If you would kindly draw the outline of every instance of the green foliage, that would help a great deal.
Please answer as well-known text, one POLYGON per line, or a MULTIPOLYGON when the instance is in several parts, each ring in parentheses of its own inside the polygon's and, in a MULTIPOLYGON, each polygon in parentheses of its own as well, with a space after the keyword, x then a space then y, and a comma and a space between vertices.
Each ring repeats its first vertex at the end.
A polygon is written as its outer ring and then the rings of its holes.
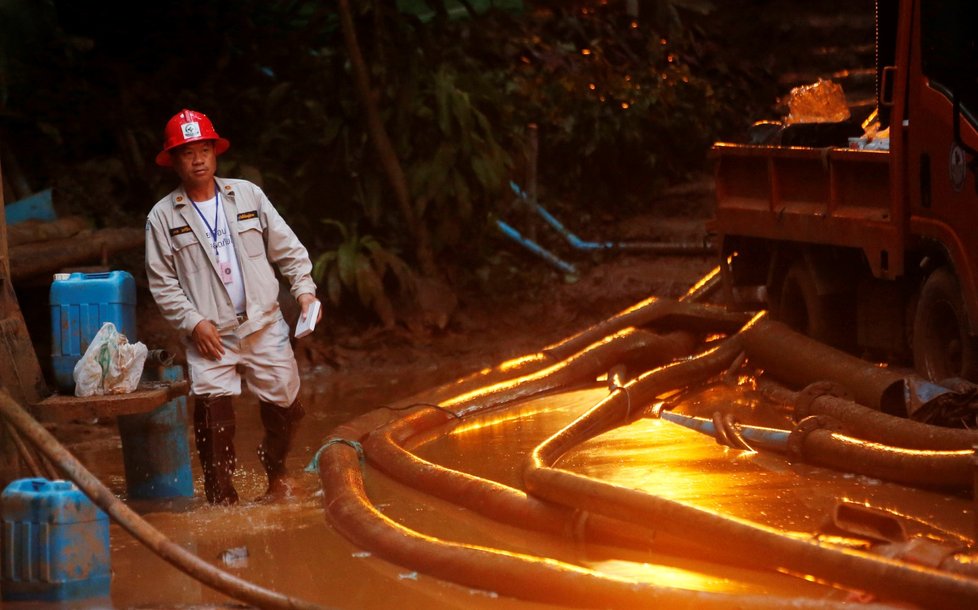
MULTIPOLYGON (((465 3, 454 0, 445 0, 437 10, 443 10, 446 17, 455 19, 472 17, 482 14, 491 9, 520 11, 523 4, 521 0, 469 0, 465 3), (475 12, 474 16, 470 11, 475 12)), ((396 5, 399 11, 416 16, 423 21, 427 22, 437 17, 437 11, 432 8, 433 3, 428 0, 397 0, 396 5)))
POLYGON ((356 298, 360 304, 374 312, 386 327, 394 326, 396 319, 396 313, 389 292, 409 298, 415 291, 416 278, 409 266, 394 253, 386 249, 371 235, 359 235, 355 227, 350 228, 333 219, 324 219, 323 224, 337 228, 341 239, 337 248, 324 251, 315 260, 312 274, 315 281, 325 288, 327 299, 337 307, 343 302, 344 296, 356 298))
POLYGON ((658 33, 648 22, 633 20, 620 11, 596 3, 593 7, 556 8, 540 16, 511 40, 516 60, 509 87, 520 100, 523 114, 540 124, 541 142, 540 171, 549 184, 563 184, 584 198, 621 203, 632 197, 646 198, 648 193, 700 166, 711 141, 715 138, 723 109, 717 105, 712 83, 696 73, 696 49, 687 33, 679 29, 672 35, 658 33))
POLYGON ((685 27, 682 17, 683 12, 690 12, 702 15, 708 14, 715 9, 715 3, 711 0, 646 0, 638 4, 644 8, 643 12, 651 13, 654 17, 654 25, 662 32, 676 33, 685 27))
MULTIPOLYGON (((317 257, 317 269, 334 299, 347 291, 389 324, 391 296, 409 284, 403 269, 418 262, 384 254, 415 252, 388 180, 367 137, 363 109, 354 92, 348 57, 333 4, 310 0, 197 3, 183 0, 167 3, 0 0, 0 24, 19 35, 7 37, 0 63, 0 139, 11 143, 20 159, 32 159, 33 184, 40 189, 55 179, 59 202, 90 206, 94 215, 130 213, 134 224, 175 183, 171 172, 152 166, 166 119, 184 106, 205 111, 233 146, 220 162, 221 174, 257 180, 317 257), (342 231, 325 231, 320 219, 334 219, 342 231), (105 176, 100 187, 77 176, 105 176)), ((437 262, 451 272, 473 268, 496 246, 491 218, 510 197, 505 186, 510 178, 525 181, 527 124, 540 125, 540 187, 585 211, 596 201, 620 205, 701 166, 708 146, 729 119, 730 83, 743 79, 716 55, 707 56, 700 31, 686 24, 687 17, 711 10, 708 0, 641 0, 638 22, 625 15, 625 2, 523 0, 523 13, 498 10, 521 4, 515 0, 468 2, 425 0, 411 6, 432 9, 426 20, 398 10, 396 0, 352 0, 357 31, 370 71, 372 92, 407 178, 412 206, 431 237, 437 262), (467 4, 477 9, 467 18, 457 9, 467 4), (711 78, 723 79, 715 90, 711 78)))
POLYGON ((431 219, 436 243, 441 249, 458 246, 463 237, 462 227, 474 222, 478 224, 488 213, 492 196, 499 192, 512 166, 509 155, 496 140, 489 120, 473 102, 471 95, 459 87, 457 74, 443 65, 435 73, 425 74, 417 95, 407 103, 410 107, 394 109, 411 116, 399 133, 415 135, 410 139, 401 138, 400 152, 406 171, 417 214, 431 219))

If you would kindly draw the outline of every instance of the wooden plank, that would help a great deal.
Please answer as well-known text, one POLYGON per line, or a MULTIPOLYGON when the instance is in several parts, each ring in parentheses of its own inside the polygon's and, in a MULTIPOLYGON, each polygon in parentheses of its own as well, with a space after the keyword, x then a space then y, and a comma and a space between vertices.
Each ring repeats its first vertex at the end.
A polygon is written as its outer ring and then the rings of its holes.
POLYGON ((145 382, 134 392, 127 394, 121 394, 85 397, 54 395, 32 405, 31 412, 38 421, 49 422, 83 420, 149 412, 178 397, 186 395, 189 390, 189 382, 185 380, 171 382, 145 382))
POLYGON ((7 230, 8 247, 13 248, 25 244, 70 238, 90 228, 90 222, 81 216, 68 216, 52 221, 29 220, 13 225, 8 225, 7 230))
POLYGON ((114 253, 142 247, 145 234, 142 229, 127 228, 107 228, 82 232, 73 237, 19 245, 10 248, 10 261, 12 280, 18 280, 58 272, 63 268, 101 260, 114 253))
POLYGON ((83 232, 70 238, 24 244, 10 248, 10 265, 13 280, 19 280, 60 271, 63 268, 96 261, 114 253, 142 247, 145 239, 145 229, 126 227, 122 228, 106 228, 83 232))

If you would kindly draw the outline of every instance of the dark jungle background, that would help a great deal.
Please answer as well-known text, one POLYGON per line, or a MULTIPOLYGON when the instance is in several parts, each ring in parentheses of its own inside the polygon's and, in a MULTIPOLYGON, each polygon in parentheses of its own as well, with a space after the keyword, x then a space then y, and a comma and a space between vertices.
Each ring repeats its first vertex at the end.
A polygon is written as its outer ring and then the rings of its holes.
MULTIPOLYGON (((787 92, 782 73, 819 55, 812 50, 828 29, 843 38, 854 34, 831 24, 816 33, 797 25, 798 3, 768 1, 652 0, 561 1, 527 0, 238 0, 139 2, 76 0, 0 0, 0 149, 6 202, 51 186, 59 214, 85 214, 95 226, 141 226, 148 209, 175 184, 171 173, 153 164, 166 120, 185 106, 207 113, 233 148, 221 158, 219 174, 258 182, 311 250, 323 295, 339 310, 392 327, 409 311, 431 307, 427 293, 451 294, 459 290, 506 290, 506 280, 492 272, 493 254, 506 247, 493 221, 515 213, 511 180, 525 187, 534 179, 549 210, 580 228, 643 208, 662 189, 708 169, 709 144, 720 139, 739 140, 753 120, 779 117, 778 98, 787 92), (531 123, 538 132, 538 153, 531 154, 531 123)), ((871 14, 872 1, 809 3, 824 15, 871 14)))

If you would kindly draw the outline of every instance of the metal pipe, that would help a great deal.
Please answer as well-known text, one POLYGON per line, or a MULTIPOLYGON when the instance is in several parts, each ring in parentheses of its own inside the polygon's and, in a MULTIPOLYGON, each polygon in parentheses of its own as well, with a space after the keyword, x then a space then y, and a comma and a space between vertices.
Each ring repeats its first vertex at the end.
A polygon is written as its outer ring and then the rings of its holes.
MULTIPOLYGON (((766 427, 737 424, 737 429, 744 438, 754 446, 786 453, 790 431, 766 427)), ((700 432, 706 435, 715 436, 715 425, 713 420, 704 418, 691 416, 666 410, 662 410, 658 415, 663 419, 700 432)))
POLYGON ((739 424, 730 413, 722 413, 720 416, 720 422, 724 427, 727 435, 733 443, 735 447, 744 451, 755 452, 754 447, 748 443, 743 430, 739 424))
POLYGON ((166 350, 164 349, 154 349, 148 351, 145 363, 146 365, 150 365, 168 367, 172 365, 174 361, 174 355, 166 350))
POLYGON ((735 447, 734 442, 730 439, 724 426, 721 420, 721 413, 718 411, 714 413, 711 421, 713 425, 713 436, 718 444, 729 447, 735 447))

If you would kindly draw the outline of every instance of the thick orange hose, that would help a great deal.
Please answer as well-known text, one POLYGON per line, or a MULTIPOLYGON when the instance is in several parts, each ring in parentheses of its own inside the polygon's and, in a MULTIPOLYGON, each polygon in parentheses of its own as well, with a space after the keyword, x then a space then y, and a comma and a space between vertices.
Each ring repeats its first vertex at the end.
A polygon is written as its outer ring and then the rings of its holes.
MULTIPOLYGON (((366 437, 393 419, 391 411, 377 410, 336 428, 331 439, 320 453, 318 464, 324 492, 323 502, 329 522, 353 543, 395 563, 446 580, 523 599, 580 607, 658 607, 701 609, 716 608, 823 608, 846 605, 817 600, 690 591, 626 581, 553 560, 438 540, 413 531, 390 520, 372 506, 364 491, 358 453, 353 449, 362 440, 372 447, 376 443, 366 437)), ((415 408, 403 415, 405 425, 388 427, 386 434, 398 433, 408 437, 445 422, 450 416, 446 413, 415 408)), ((497 489, 503 496, 498 505, 526 502, 513 495, 514 490, 502 486, 497 489)), ((709 359, 719 359, 716 354, 721 353, 731 361, 740 350, 732 340, 731 347, 711 351, 709 359)), ((556 513, 543 503, 536 503, 537 519, 556 513)), ((455 400, 456 409, 471 413, 477 410, 464 400, 455 400)), ((472 477, 462 483, 483 484, 472 477)), ((687 367, 697 370, 703 367, 695 362, 687 367)), ((433 473, 435 478, 447 476, 444 471, 433 473)))
POLYGON ((621 362, 638 361, 645 365, 651 360, 652 364, 665 362, 688 355, 693 349, 696 341, 687 333, 677 332, 666 335, 659 335, 645 331, 629 328, 601 340, 567 359, 532 373, 493 384, 443 400, 440 404, 442 408, 454 410, 460 417, 473 410, 486 410, 540 393, 577 383, 593 381, 598 374, 605 372, 615 364, 621 362))
MULTIPOLYGON (((819 600, 695 592, 624 581, 552 560, 433 539, 398 525, 373 508, 363 488, 358 456, 352 447, 393 416, 375 412, 335 429, 334 438, 344 442, 328 444, 320 453, 319 463, 327 516, 331 523, 352 542, 398 564, 453 582, 530 600, 576 606, 622 607, 663 605, 672 608, 706 608, 827 607, 834 604, 819 600)), ((865 587, 867 566, 887 568, 889 577, 908 578, 910 591, 901 591, 900 599, 921 600, 926 592, 929 600, 961 599, 971 603, 975 584, 927 569, 918 569, 860 554, 829 549, 804 541, 797 541, 764 528, 550 468, 550 464, 572 446, 638 414, 639 409, 661 393, 723 371, 742 349, 739 336, 702 355, 646 374, 615 392, 593 410, 551 438, 534 453, 534 465, 527 470, 528 489, 539 488, 540 498, 580 510, 585 509, 613 520, 655 524, 660 529, 713 549, 733 531, 736 550, 763 560, 778 569, 812 565, 810 549, 815 548, 817 559, 844 563, 842 573, 855 568, 856 577, 847 577, 831 569, 825 570, 831 581, 887 595, 881 586, 865 587), (934 584, 951 589, 944 595, 933 595, 934 584), (800 544, 779 547, 771 538, 800 544), (696 530, 705 525, 708 535, 696 530), (800 560, 790 554, 802 551, 800 560)), ((469 414, 530 395, 519 386, 536 383, 525 378, 454 397, 447 402, 458 413, 469 414)), ((420 425, 392 426, 383 445, 389 446, 445 421, 445 416, 419 415, 417 410, 407 416, 420 425)), ((820 571, 798 571, 824 578, 820 571)))
POLYGON ((843 471, 849 471, 885 480, 919 487, 969 489, 974 485, 973 450, 940 450, 906 449, 871 442, 836 433, 826 429, 815 429, 805 434, 801 444, 801 456, 807 462, 843 471))
MULTIPOLYGON (((522 528, 542 532, 583 543, 599 544, 644 550, 653 550, 716 561, 723 557, 686 543, 684 539, 665 535, 654 529, 628 524, 600 515, 595 515, 569 507, 542 501, 510 486, 431 463, 406 450, 402 445, 411 438, 428 432, 441 426, 444 433, 451 429, 450 415, 438 409, 412 412, 369 434, 363 441, 365 453, 373 465, 389 476, 415 489, 450 502, 502 523, 517 524, 522 528)), ((736 558, 726 557, 731 562, 736 558)))
MULTIPOLYGON (((717 514, 679 502, 657 497, 558 469, 552 466, 569 449, 615 426, 629 421, 627 402, 614 394, 534 449, 524 474, 524 482, 528 492, 541 498, 639 524, 654 523, 662 529, 706 546, 724 545, 727 549, 763 560, 774 569, 815 576, 826 581, 873 593, 881 598, 909 601, 926 607, 961 608, 978 608, 978 581, 972 580, 855 551, 823 546, 815 542, 789 537, 774 529, 717 514)), ((651 372, 628 384, 622 394, 645 385, 644 394, 654 388, 675 387, 675 378, 682 378, 687 369, 698 375, 722 371, 719 347, 709 359, 702 362, 711 366, 690 367, 689 361, 673 364, 651 372)), ((741 334, 746 337, 764 325, 753 324, 741 334)))
MULTIPOLYGON (((334 441, 321 451, 318 462, 323 492, 323 503, 327 518, 334 528, 355 545, 401 566, 462 585, 525 600, 575 607, 599 608, 662 607, 680 610, 782 609, 786 607, 816 610, 851 607, 847 604, 829 602, 819 599, 787 598, 771 595, 743 595, 693 591, 624 580, 551 559, 440 540, 416 532, 396 523, 374 508, 364 491, 358 453, 348 444, 334 441)), ((368 431, 352 422, 337 429, 338 437, 353 442, 368 431)), ((372 415, 362 422, 368 429, 372 415)))

